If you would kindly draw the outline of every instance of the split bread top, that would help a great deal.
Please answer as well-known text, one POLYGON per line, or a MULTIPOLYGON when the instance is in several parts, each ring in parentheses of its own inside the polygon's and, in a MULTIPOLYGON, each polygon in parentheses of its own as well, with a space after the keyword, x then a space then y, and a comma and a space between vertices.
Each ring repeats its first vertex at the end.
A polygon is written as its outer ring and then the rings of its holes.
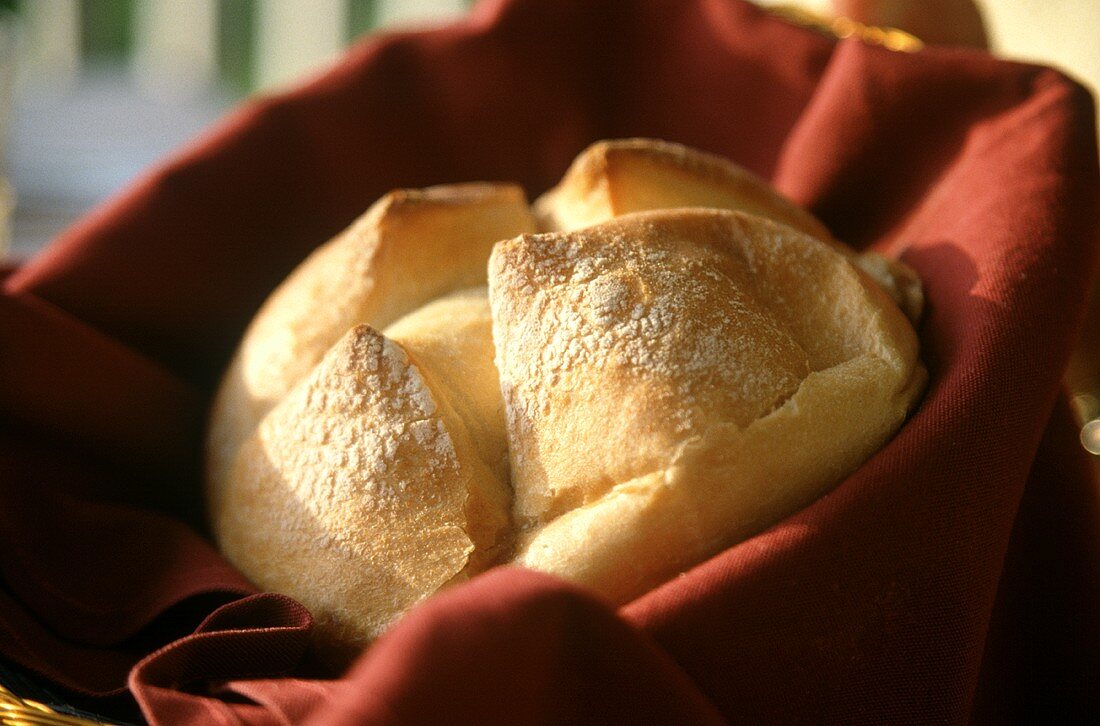
POLYGON ((208 501, 213 531, 225 555, 261 587, 294 595, 314 613, 320 646, 329 652, 362 647, 411 606, 447 585, 508 561, 554 573, 623 603, 805 506, 826 492, 886 443, 915 405, 927 379, 908 314, 920 315, 919 279, 901 263, 856 255, 832 238, 821 223, 747 172, 719 158, 660 141, 628 140, 598 143, 582 153, 560 183, 528 209, 521 190, 511 185, 476 184, 390 193, 344 233, 315 251, 267 300, 244 336, 215 400, 208 441, 208 501))

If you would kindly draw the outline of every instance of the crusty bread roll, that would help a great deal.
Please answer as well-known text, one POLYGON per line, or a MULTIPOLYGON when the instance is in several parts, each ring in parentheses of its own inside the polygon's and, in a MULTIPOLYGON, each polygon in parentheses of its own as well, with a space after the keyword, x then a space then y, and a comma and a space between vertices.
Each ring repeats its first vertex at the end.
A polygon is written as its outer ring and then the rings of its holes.
POLYGON ((721 157, 694 150, 679 144, 649 139, 623 139, 597 142, 585 149, 568 169, 560 184, 537 199, 533 206, 541 231, 567 231, 584 227, 634 212, 674 208, 705 207, 740 211, 774 220, 822 240, 847 256, 882 287, 914 323, 918 323, 924 308, 923 293, 919 278, 912 269, 900 262, 869 252, 858 255, 833 237, 822 223, 805 210, 778 194, 759 177, 721 157))
POLYGON ((483 569, 509 551, 511 534, 502 415, 493 362, 489 309, 484 288, 451 294, 396 322, 384 335, 367 325, 356 325, 333 346, 308 376, 274 407, 240 449, 223 492, 212 509, 212 524, 224 554, 262 587, 298 595, 313 612, 329 649, 342 643, 363 643, 375 637, 392 619, 443 585, 483 569))
POLYGON ((925 381, 914 331, 890 299, 840 254, 813 238, 756 216, 703 209, 634 214, 579 231, 520 237, 497 245, 490 262, 490 293, 499 372, 505 399, 521 563, 583 583, 621 603, 812 501, 880 447, 901 424, 925 381))
POLYGON ((238 447, 255 429, 264 415, 298 383, 354 324, 367 324, 379 329, 443 294, 486 283, 486 262, 496 241, 536 229, 522 189, 513 185, 475 183, 395 191, 385 195, 345 231, 313 252, 267 299, 250 324, 216 395, 207 442, 207 472, 209 497, 216 502, 238 447))
POLYGON ((624 139, 597 142, 585 149, 570 166, 559 184, 536 200, 533 207, 541 229, 545 231, 567 231, 594 225, 629 213, 674 208, 703 207, 741 211, 773 220, 835 245, 826 227, 808 212, 777 193, 759 177, 719 156, 704 153, 679 144, 651 139, 624 139))
POLYGON ((919 282, 907 267, 878 258, 869 265, 830 236, 821 223, 730 162, 664 142, 629 140, 597 144, 583 152, 560 184, 528 210, 518 189, 500 185, 471 185, 393 194, 300 266, 271 297, 248 329, 213 408, 208 447, 208 500, 213 531, 226 555, 261 587, 287 592, 314 611, 320 647, 330 654, 367 644, 404 612, 436 590, 510 561, 561 575, 622 603, 804 506, 843 478, 888 440, 917 401, 926 380, 914 330, 891 296, 919 300, 919 282))

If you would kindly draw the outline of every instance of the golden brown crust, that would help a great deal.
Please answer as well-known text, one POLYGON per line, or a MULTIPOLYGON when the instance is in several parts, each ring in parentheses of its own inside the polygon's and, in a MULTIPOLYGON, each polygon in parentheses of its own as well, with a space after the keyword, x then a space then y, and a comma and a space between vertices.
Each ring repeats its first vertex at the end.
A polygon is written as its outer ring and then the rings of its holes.
POLYGON ((568 231, 594 225, 629 213, 677 208, 711 208, 739 211, 773 220, 815 237, 856 259, 856 264, 887 292, 914 323, 919 321, 923 308, 923 296, 916 273, 903 263, 871 253, 859 254, 834 238, 826 227, 810 213, 783 196, 761 178, 726 159, 678 144, 653 139, 634 138, 596 142, 585 149, 572 164, 559 184, 536 200, 534 208, 541 231, 568 231))
POLYGON ((208 438, 207 472, 209 497, 216 500, 237 448, 256 428, 264 414, 313 368, 323 355, 354 324, 369 324, 378 330, 433 299, 459 289, 485 284, 486 263, 494 242, 535 229, 521 188, 502 184, 463 184, 391 192, 382 198, 344 232, 316 250, 270 295, 248 328, 223 380, 215 399, 208 438))
POLYGON ((503 419, 493 363, 488 301, 483 287, 449 295, 405 317, 382 334, 365 325, 356 326, 331 349, 309 375, 273 409, 237 453, 221 498, 211 510, 213 529, 226 556, 262 587, 292 593, 317 616, 319 636, 330 651, 338 643, 365 645, 405 610, 445 585, 467 578, 509 556, 512 538, 507 472, 501 468, 504 444, 487 445, 470 434, 496 415, 501 430, 495 437, 503 441, 503 419), (478 393, 456 396, 456 373, 478 393), (460 342, 449 353, 443 349, 447 339, 460 342))
POLYGON ((497 246, 490 263, 490 290, 499 369, 507 410, 517 525, 523 528, 518 562, 581 582, 620 603, 815 499, 883 443, 903 421, 925 380, 913 331, 899 310, 843 256, 814 238, 760 218, 734 212, 682 209, 631 215, 575 232, 520 237, 497 246))
POLYGON ((882 256, 874 252, 863 252, 853 258, 853 263, 878 284, 891 298, 915 326, 922 318, 924 306, 924 295, 921 281, 915 270, 902 262, 882 256))
POLYGON ((729 219, 748 224, 749 217, 731 218, 685 210, 629 216, 581 231, 522 237, 498 245, 490 262, 490 284, 501 385, 506 401, 517 514, 521 522, 538 522, 591 500, 615 485, 661 466, 683 437, 720 411, 723 419, 746 425, 786 400, 809 371, 808 355, 755 291, 750 271, 724 245, 729 219))
POLYGON ((226 556, 262 588, 292 593, 343 639, 363 645, 379 633, 391 619, 462 572, 475 545, 465 533, 464 507, 468 492, 462 458, 427 385, 401 348, 366 325, 353 328, 329 351, 320 364, 269 413, 235 458, 223 499, 211 511, 213 529, 226 556))
POLYGON ((399 320, 385 330, 385 336, 400 345, 422 377, 438 403, 448 431, 471 471, 467 479, 466 532, 475 545, 464 573, 470 576, 510 556, 512 547, 511 496, 503 406, 494 359, 491 316, 485 287, 460 291, 430 303, 399 320))
POLYGON ((634 212, 686 207, 706 207, 740 211, 775 220, 823 240, 833 241, 828 229, 811 214, 778 193, 766 182, 747 170, 723 158, 674 143, 652 139, 635 138, 596 142, 585 149, 567 171, 559 185, 535 201, 534 208, 543 231, 570 231, 634 212))

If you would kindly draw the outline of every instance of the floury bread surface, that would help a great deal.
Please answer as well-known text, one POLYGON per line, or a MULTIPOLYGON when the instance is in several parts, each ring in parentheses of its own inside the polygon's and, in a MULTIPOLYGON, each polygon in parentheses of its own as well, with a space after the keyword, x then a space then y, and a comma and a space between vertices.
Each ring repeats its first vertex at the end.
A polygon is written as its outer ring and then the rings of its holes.
POLYGON ((625 601, 812 501, 886 442, 903 421, 925 381, 912 328, 884 292, 835 251, 814 238, 755 216, 715 210, 677 210, 635 214, 575 232, 523 237, 497 245, 490 263, 490 290, 499 373, 506 406, 520 563, 584 583, 618 603, 625 601))
POLYGON ((536 229, 522 189, 514 185, 470 183, 391 192, 382 198, 340 235, 317 249, 269 296, 249 326, 218 391, 211 421, 207 461, 210 496, 216 499, 224 488, 223 480, 241 443, 255 430, 263 416, 312 370, 330 348, 355 324, 367 324, 379 330, 430 301, 453 291, 486 283, 486 262, 495 241, 536 229))
POLYGON ((506 185, 463 185, 393 193, 303 263, 271 297, 247 331, 215 401, 208 444, 208 500, 214 533, 227 556, 261 587, 289 593, 315 613, 319 642, 329 653, 365 645, 419 600, 494 565, 512 562, 562 575, 621 604, 820 497, 889 440, 918 399, 926 379, 909 316, 920 315, 920 283, 909 268, 883 258, 857 255, 832 238, 822 224, 751 174, 717 157, 663 142, 634 139, 596 144, 582 154, 560 183, 529 210, 519 189, 506 185))

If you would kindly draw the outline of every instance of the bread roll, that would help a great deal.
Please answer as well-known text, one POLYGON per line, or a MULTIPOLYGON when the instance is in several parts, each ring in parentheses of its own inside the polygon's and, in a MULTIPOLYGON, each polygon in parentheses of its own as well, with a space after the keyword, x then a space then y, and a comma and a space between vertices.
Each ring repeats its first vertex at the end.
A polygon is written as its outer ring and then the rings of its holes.
POLYGON ((520 563, 581 582, 620 604, 815 499, 880 447, 903 421, 926 379, 912 327, 890 299, 837 252, 814 238, 758 217, 724 211, 683 209, 630 215, 578 231, 520 237, 497 245, 490 262, 490 293, 499 372, 506 406, 520 563))
POLYGON ((629 213, 674 208, 703 207, 740 211, 774 220, 822 240, 835 243, 826 227, 808 212, 778 194, 759 177, 721 157, 669 142, 652 139, 636 138, 596 142, 585 149, 571 165, 558 185, 537 199, 533 206, 542 231, 568 231, 593 225, 629 213))
POLYGON ((291 593, 312 611, 327 650, 365 644, 378 635, 392 619, 444 585, 480 571, 510 553, 511 532, 501 416, 492 349, 488 303, 483 289, 461 292, 435 302, 395 323, 384 336, 366 324, 353 327, 331 348, 311 373, 272 409, 238 451, 211 523, 224 554, 262 588, 291 593), (494 428, 494 419, 501 422, 499 436, 479 436, 483 427, 494 428), (458 343, 447 352, 445 341, 458 343))
POLYGON ((827 491, 887 441, 917 401, 926 379, 912 325, 891 298, 918 300, 919 280, 901 264, 855 255, 809 214, 730 162, 673 144, 636 139, 596 144, 579 157, 560 184, 527 210, 521 190, 504 185, 465 185, 389 194, 346 232, 315 252, 274 292, 248 329, 215 401, 208 442, 208 498, 213 531, 225 555, 261 587, 289 593, 315 613, 319 646, 330 656, 366 645, 406 610, 436 591, 498 564, 512 562, 568 577, 620 604, 784 517, 827 491))
POLYGON ((567 231, 597 224, 628 213, 674 208, 703 207, 740 211, 770 219, 820 239, 848 256, 886 291, 914 323, 919 322, 923 309, 923 294, 918 275, 906 265, 871 252, 859 254, 835 239, 823 224, 806 211, 780 195, 759 177, 721 157, 673 143, 651 139, 636 138, 596 142, 585 149, 572 164, 559 184, 536 200, 534 207, 541 231, 567 231))
POLYGON ((208 499, 220 498, 224 478, 241 443, 253 432, 263 416, 318 363, 328 349, 354 325, 367 324, 379 330, 427 302, 458 289, 486 284, 486 262, 495 241, 535 230, 522 188, 503 184, 462 184, 389 192, 341 234, 317 249, 269 296, 249 326, 216 395, 207 442, 208 499))

